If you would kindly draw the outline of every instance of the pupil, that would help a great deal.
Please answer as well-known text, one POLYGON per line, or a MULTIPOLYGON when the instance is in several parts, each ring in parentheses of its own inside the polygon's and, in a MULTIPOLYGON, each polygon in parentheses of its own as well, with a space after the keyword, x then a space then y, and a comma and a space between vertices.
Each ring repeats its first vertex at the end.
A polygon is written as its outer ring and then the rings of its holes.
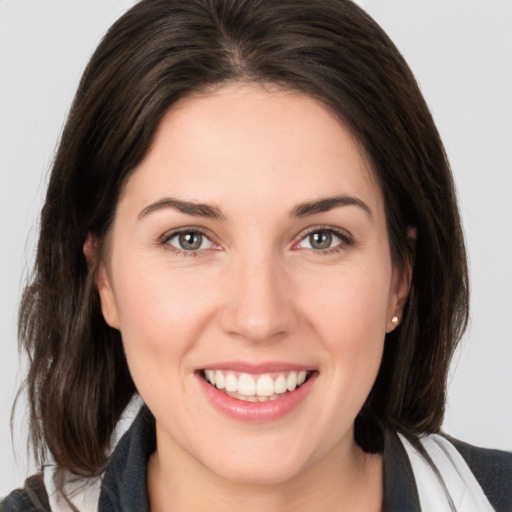
POLYGON ((202 241, 202 234, 195 232, 185 232, 180 234, 179 239, 180 246, 185 250, 195 250, 200 248, 202 241))
POLYGON ((310 243, 312 248, 319 249, 325 249, 329 248, 332 242, 332 236, 329 232, 321 231, 323 232, 318 232, 310 234, 310 243))

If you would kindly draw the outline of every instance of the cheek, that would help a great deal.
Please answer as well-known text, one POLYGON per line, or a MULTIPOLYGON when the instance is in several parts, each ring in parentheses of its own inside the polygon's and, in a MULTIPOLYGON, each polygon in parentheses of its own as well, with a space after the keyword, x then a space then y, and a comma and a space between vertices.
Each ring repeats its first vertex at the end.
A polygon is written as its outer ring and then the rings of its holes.
POLYGON ((318 274, 302 281, 302 285, 296 294, 301 304, 302 317, 307 323, 308 333, 307 340, 316 340, 317 353, 321 354, 321 378, 323 406, 319 410, 309 428, 311 433, 316 432, 324 441, 326 447, 339 441, 340 433, 350 430, 374 383, 381 363, 385 336, 387 303, 389 291, 390 273, 385 268, 378 271, 369 271, 370 266, 348 265, 344 268, 333 268, 322 275, 318 274), (328 429, 322 431, 321 425, 330 425, 328 429))
POLYGON ((132 373, 147 373, 156 379, 159 368, 163 374, 167 374, 170 364, 175 368, 199 338, 201 330, 211 317, 213 299, 208 291, 204 289, 204 282, 199 282, 199 276, 191 276, 185 271, 171 274, 163 265, 138 265, 125 261, 123 265, 118 265, 116 277, 116 301, 120 323, 120 328, 127 357, 132 373))
POLYGON ((390 272, 370 272, 366 266, 336 270, 327 274, 323 280, 312 280, 304 285, 304 289, 300 292, 303 299, 305 313, 318 331, 326 333, 326 340, 334 344, 334 348, 340 344, 336 340, 344 340, 345 345, 354 345, 354 349, 370 344, 374 341, 380 343, 383 339, 385 334, 390 284, 390 272))
POLYGON ((333 396, 344 402, 342 406, 357 413, 374 383, 381 361, 385 337, 391 271, 370 272, 367 267, 355 267, 332 273, 324 282, 323 291, 315 287, 316 292, 311 294, 312 284, 303 291, 304 316, 308 321, 313 332, 317 333, 328 365, 333 389, 333 396), (344 389, 343 397, 335 389, 344 389))

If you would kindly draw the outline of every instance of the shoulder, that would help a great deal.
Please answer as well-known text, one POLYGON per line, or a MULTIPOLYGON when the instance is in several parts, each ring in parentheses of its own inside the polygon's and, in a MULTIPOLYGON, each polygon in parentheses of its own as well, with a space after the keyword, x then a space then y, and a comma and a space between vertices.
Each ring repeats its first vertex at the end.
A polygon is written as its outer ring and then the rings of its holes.
MULTIPOLYGON (((462 502, 478 504, 473 510, 489 510, 489 505, 497 512, 512 512, 512 453, 491 449, 476 447, 445 435, 431 434, 419 438, 419 442, 435 467, 438 474, 444 482, 444 486, 453 499, 455 503, 462 502)), ((413 469, 415 464, 413 455, 412 459, 413 469)))
POLYGON ((485 511, 492 510, 496 512, 512 512, 512 453, 476 447, 447 436, 438 434, 419 435, 396 433, 387 436, 384 453, 385 496, 387 500, 385 510, 401 511, 422 510, 453 510, 456 503, 456 509, 485 511), (409 500, 406 508, 402 507, 404 496, 409 500))
POLYGON ((0 512, 47 512, 51 511, 42 475, 34 475, 26 480, 23 488, 15 490, 0 502, 0 512))
POLYGON ((457 450, 462 456, 480 485, 489 499, 496 511, 512 511, 512 453, 498 450, 476 447, 453 438, 449 436, 444 436, 457 450))
POLYGON ((110 461, 104 473, 99 476, 86 479, 67 478, 66 472, 59 476, 59 480, 63 478, 66 498, 55 486, 54 469, 51 465, 44 467, 44 473, 32 476, 26 480, 23 488, 15 490, 0 501, 0 512, 50 512, 54 510, 92 510, 91 506, 96 510, 149 510, 146 487, 146 471, 147 461, 155 446, 154 420, 147 407, 142 407, 129 429, 120 440, 111 456, 110 461))

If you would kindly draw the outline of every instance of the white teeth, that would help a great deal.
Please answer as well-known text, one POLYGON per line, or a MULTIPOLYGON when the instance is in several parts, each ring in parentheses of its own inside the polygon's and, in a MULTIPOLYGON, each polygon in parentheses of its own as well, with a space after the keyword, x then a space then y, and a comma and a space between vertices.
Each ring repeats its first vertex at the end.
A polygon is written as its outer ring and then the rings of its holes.
POLYGON ((261 397, 268 397, 274 395, 274 380, 268 375, 263 375, 258 378, 256 389, 256 394, 261 397))
POLYGON ((225 379, 225 387, 226 391, 231 392, 237 392, 238 390, 238 381, 234 374, 232 373, 228 373, 225 379))
POLYGON ((238 393, 247 396, 256 396, 256 385, 252 377, 248 374, 242 373, 238 380, 238 393))
POLYGON ((207 379, 211 384, 215 385, 215 373, 217 373, 213 370, 206 370, 205 373, 205 375, 207 379))
POLYGON ((286 380, 285 376, 281 374, 276 380, 275 383, 275 392, 276 394, 281 393, 285 393, 287 390, 286 380))
POLYGON ((215 373, 215 386, 220 390, 224 389, 225 385, 225 379, 224 374, 222 371, 218 370, 215 373))
POLYGON ((241 373, 238 378, 234 372, 230 372, 223 370, 207 370, 203 371, 206 380, 219 389, 241 400, 264 402, 268 400, 275 400, 285 393, 293 391, 304 383, 307 378, 308 374, 305 370, 297 372, 293 371, 279 374, 275 379, 269 374, 264 374, 257 377, 247 373, 241 373))
POLYGON ((293 391, 297 386, 297 373, 295 372, 291 372, 288 376, 286 381, 287 387, 287 388, 289 391, 293 391))

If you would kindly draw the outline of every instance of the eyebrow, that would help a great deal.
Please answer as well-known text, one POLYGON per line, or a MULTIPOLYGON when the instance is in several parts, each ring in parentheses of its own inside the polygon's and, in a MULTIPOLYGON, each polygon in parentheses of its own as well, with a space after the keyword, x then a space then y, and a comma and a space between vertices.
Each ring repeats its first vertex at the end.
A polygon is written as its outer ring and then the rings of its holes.
POLYGON ((141 219, 153 212, 168 208, 175 209, 183 213, 194 216, 217 219, 221 220, 226 218, 217 207, 207 204, 181 200, 167 197, 159 200, 147 206, 139 213, 138 218, 141 219))
MULTIPOLYGON (((215 206, 207 204, 181 200, 167 197, 159 200, 147 206, 139 213, 138 218, 141 219, 154 212, 167 208, 172 208, 192 216, 202 217, 223 220, 226 218, 219 208, 215 206)), ((373 216, 371 210, 365 202, 353 196, 342 195, 325 198, 297 205, 291 212, 291 217, 301 218, 315 214, 325 212, 341 206, 356 206, 360 208, 373 220, 373 216)))
POLYGON ((346 195, 339 196, 323 198, 315 201, 303 203, 298 205, 292 210, 291 215, 293 217, 305 217, 311 215, 328 211, 341 206, 355 206, 360 208, 369 216, 372 221, 374 220, 372 212, 368 205, 358 198, 346 195))

